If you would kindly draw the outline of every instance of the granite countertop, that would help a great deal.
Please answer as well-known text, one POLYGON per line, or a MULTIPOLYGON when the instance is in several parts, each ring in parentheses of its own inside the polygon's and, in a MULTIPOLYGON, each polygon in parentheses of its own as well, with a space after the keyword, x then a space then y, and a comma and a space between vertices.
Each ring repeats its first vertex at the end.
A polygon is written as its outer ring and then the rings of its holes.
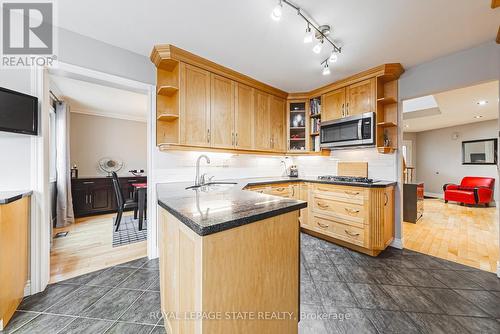
POLYGON ((20 191, 1 191, 0 194, 0 204, 8 204, 24 197, 32 195, 32 191, 30 190, 22 190, 20 191))
POLYGON ((243 190, 246 186, 290 182, 309 182, 369 187, 386 187, 396 184, 396 182, 380 181, 371 185, 358 183, 330 182, 322 181, 312 178, 268 177, 270 178, 255 178, 228 180, 222 180, 217 182, 232 182, 236 184, 218 185, 209 188, 193 190, 184 188, 192 185, 192 182, 182 182, 158 184, 157 188, 158 198, 158 204, 182 222, 200 236, 204 236, 275 216, 307 207, 308 202, 243 190))

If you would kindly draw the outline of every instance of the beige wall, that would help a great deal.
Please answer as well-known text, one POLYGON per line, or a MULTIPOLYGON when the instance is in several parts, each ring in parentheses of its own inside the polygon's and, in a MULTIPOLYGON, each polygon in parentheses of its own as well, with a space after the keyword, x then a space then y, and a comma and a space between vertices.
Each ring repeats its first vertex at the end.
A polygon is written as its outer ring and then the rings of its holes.
POLYGON ((480 122, 470 124, 427 131, 417 133, 417 142, 418 144, 416 165, 417 173, 417 180, 425 183, 425 191, 437 194, 442 194, 442 186, 446 183, 459 183, 464 176, 482 176, 495 178, 495 198, 498 198, 498 174, 496 165, 462 165, 462 141, 482 139, 496 138, 498 131, 498 120, 492 120, 488 121, 480 122), (459 137, 455 141, 452 137, 453 133, 457 133, 459 137))
POLYGON ((120 175, 131 175, 128 171, 132 169, 147 169, 147 123, 97 116, 75 113, 71 113, 70 136, 70 143, 71 165, 76 164, 79 170, 79 177, 107 175, 99 169, 98 164, 99 159, 105 157, 122 160, 124 164, 122 169, 117 173, 120 175))

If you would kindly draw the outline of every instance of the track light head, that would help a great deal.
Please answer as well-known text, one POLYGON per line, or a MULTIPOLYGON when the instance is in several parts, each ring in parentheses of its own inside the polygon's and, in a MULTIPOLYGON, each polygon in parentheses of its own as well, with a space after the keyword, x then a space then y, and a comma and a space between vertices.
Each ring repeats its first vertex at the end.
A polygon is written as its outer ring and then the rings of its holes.
POLYGON ((328 61, 326 61, 322 71, 322 75, 330 75, 331 73, 328 63, 328 61))
POLYGON ((303 42, 307 44, 309 43, 312 43, 313 39, 313 33, 309 24, 307 24, 306 32, 305 33, 303 42))
POLYGON ((317 54, 319 54, 321 52, 323 45, 323 39, 320 39, 317 44, 313 47, 312 51, 317 54))
POLYGON ((330 54, 329 60, 332 64, 333 63, 337 62, 338 58, 338 55, 336 51, 334 51, 336 50, 332 51, 331 56, 330 54))
POLYGON ((278 4, 274 8, 271 13, 271 17, 274 21, 278 21, 281 19, 282 13, 282 4, 281 0, 280 0, 278 4))

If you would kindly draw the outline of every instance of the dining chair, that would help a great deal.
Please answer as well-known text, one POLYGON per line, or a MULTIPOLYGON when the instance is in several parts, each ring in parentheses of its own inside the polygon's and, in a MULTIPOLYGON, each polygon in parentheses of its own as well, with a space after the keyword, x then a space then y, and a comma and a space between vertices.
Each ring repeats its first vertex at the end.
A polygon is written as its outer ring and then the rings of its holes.
POLYGON ((115 222, 116 227, 114 231, 118 231, 120 225, 123 212, 125 209, 134 208, 134 217, 137 218, 138 204, 137 198, 129 199, 124 199, 124 198, 116 172, 112 172, 112 178, 113 186, 117 203, 117 210, 118 210, 115 222))

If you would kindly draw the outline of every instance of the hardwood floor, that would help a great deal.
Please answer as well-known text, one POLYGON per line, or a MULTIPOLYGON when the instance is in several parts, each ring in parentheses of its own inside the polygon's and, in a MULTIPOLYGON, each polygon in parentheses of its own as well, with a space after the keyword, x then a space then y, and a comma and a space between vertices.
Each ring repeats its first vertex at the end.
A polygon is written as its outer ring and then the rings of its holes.
POLYGON ((455 203, 446 204, 440 199, 425 199, 424 206, 424 216, 415 224, 403 223, 404 248, 427 254, 487 271, 496 272, 499 253, 498 209, 494 207, 489 208, 461 206, 455 203))
MULTIPOLYGON (((131 244, 119 247, 112 247, 112 219, 116 214, 108 214, 75 219, 75 224, 67 227, 54 229, 53 235, 59 232, 68 231, 69 233, 66 237, 53 239, 53 243, 50 260, 51 266, 51 274, 50 283, 58 282, 73 277, 119 264, 139 258, 147 256, 147 242, 145 241, 131 244)), ((125 213, 125 215, 130 215, 133 213, 125 213)))

